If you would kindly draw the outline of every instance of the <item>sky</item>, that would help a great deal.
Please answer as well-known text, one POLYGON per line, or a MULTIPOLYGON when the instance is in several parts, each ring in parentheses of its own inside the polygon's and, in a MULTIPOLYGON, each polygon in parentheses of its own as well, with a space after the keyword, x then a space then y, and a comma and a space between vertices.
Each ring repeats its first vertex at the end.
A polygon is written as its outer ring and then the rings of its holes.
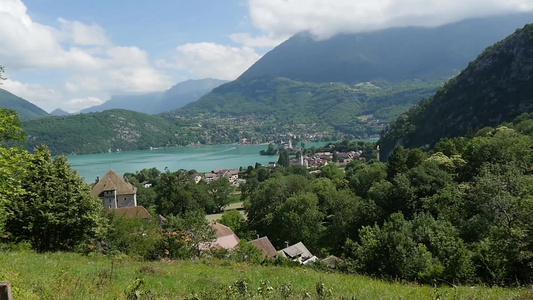
POLYGON ((1 87, 33 103, 49 112, 57 108, 72 112, 103 103, 115 94, 131 94, 166 90, 176 83, 191 79, 212 78, 234 80, 267 52, 298 32, 310 31, 316 39, 326 39, 339 33, 351 33, 403 26, 436 26, 468 18, 515 12, 533 11, 533 0, 223 0, 22 0, 0 0, 0 64, 6 68, 1 87))

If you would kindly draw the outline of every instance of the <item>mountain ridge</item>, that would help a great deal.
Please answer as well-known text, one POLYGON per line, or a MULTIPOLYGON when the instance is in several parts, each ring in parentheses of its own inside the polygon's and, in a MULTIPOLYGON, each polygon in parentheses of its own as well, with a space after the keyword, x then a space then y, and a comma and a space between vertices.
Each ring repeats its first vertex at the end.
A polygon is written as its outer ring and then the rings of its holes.
POLYGON ((399 117, 383 134, 379 142, 384 158, 390 154, 396 145, 402 145, 409 148, 435 144, 440 139, 446 137, 471 136, 484 127, 489 126, 495 126, 503 122, 510 122, 520 114, 533 111, 533 24, 528 24, 503 40, 488 48, 473 61, 458 76, 453 78, 433 96, 423 101, 418 105, 399 117))
POLYGON ((5 90, 0 88, 0 107, 6 109, 10 109, 16 111, 20 118, 20 119, 25 120, 38 118, 48 116, 50 115, 47 112, 37 106, 26 100, 5 90))
POLYGON ((169 89, 165 91, 141 94, 119 95, 114 95, 107 101, 102 104, 81 110, 80 113, 101 112, 110 109, 123 109, 152 114, 156 114, 182 107, 187 104, 196 100, 216 87, 228 81, 209 78, 197 80, 188 80, 179 83, 173 86, 169 89))
POLYGON ((394 82, 413 79, 429 79, 448 78, 456 74, 461 70, 484 49, 510 34, 517 28, 522 27, 533 19, 533 13, 522 13, 465 20, 432 28, 418 27, 401 27, 354 34, 339 34, 327 40, 317 41, 308 33, 297 34, 270 51, 241 75, 238 79, 248 79, 266 76, 275 77, 283 77, 306 82, 337 82, 354 83, 381 80, 394 82))

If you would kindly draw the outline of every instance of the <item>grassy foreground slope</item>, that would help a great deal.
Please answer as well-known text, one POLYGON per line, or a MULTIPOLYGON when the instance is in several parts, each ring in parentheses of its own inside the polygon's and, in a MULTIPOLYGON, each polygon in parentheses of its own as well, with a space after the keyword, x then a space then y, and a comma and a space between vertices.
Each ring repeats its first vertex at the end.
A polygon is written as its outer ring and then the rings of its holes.
POLYGON ((112 271, 110 259, 104 256, 88 257, 73 253, 53 253, 39 254, 28 252, 7 252, 0 255, 0 280, 11 280, 14 289, 15 299, 127 299, 128 292, 137 291, 138 295, 147 294, 152 296, 129 299, 225 299, 226 295, 236 295, 235 299, 304 299, 307 293, 310 299, 340 299, 344 297, 351 299, 530 299, 533 295, 532 289, 514 289, 473 287, 442 287, 436 288, 411 284, 390 283, 361 276, 325 273, 306 268, 270 267, 250 265, 217 260, 161 262, 142 262, 116 259, 112 271), (231 286, 243 278, 247 284, 247 294, 241 296, 234 287, 232 292, 228 292, 231 286), (270 286, 274 289, 265 296, 260 295, 259 288, 270 286), (325 291, 320 298, 317 292, 317 283, 322 283, 325 291), (145 283, 135 290, 137 278, 142 279, 145 283))

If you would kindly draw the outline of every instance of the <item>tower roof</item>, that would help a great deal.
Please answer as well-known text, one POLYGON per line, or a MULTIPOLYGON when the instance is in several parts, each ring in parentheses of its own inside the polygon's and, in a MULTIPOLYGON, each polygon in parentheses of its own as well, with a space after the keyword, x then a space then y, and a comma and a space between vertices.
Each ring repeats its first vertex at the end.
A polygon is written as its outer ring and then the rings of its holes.
POLYGON ((137 188, 131 184, 127 182, 113 170, 109 170, 99 182, 94 186, 92 190, 92 194, 96 196, 100 195, 102 192, 116 190, 117 195, 127 195, 136 194, 137 188))

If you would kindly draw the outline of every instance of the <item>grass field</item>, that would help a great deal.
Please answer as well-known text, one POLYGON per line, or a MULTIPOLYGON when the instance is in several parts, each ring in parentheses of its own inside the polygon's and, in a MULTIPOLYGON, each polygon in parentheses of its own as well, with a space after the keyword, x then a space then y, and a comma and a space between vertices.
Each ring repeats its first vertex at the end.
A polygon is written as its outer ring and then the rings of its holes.
POLYGON ((516 289, 476 287, 441 287, 421 286, 414 284, 391 283, 359 276, 320 272, 309 268, 300 268, 256 266, 217 260, 160 262, 140 262, 122 258, 115 259, 112 268, 112 259, 100 255, 88 257, 73 253, 57 253, 39 254, 28 252, 0 252, 0 281, 7 280, 12 282, 15 299, 190 299, 434 299, 529 299, 533 297, 533 291, 529 288, 516 289), (136 289, 137 278, 142 279, 144 284, 136 289))
MULTIPOLYGON (((243 202, 241 201, 237 201, 239 202, 232 202, 227 206, 224 209, 224 211, 233 210, 238 210, 242 213, 245 218, 244 211, 242 210, 243 206, 243 202)), ((206 219, 210 222, 212 222, 218 220, 222 217, 223 213, 217 213, 219 214, 214 214, 206 215, 206 219)))

